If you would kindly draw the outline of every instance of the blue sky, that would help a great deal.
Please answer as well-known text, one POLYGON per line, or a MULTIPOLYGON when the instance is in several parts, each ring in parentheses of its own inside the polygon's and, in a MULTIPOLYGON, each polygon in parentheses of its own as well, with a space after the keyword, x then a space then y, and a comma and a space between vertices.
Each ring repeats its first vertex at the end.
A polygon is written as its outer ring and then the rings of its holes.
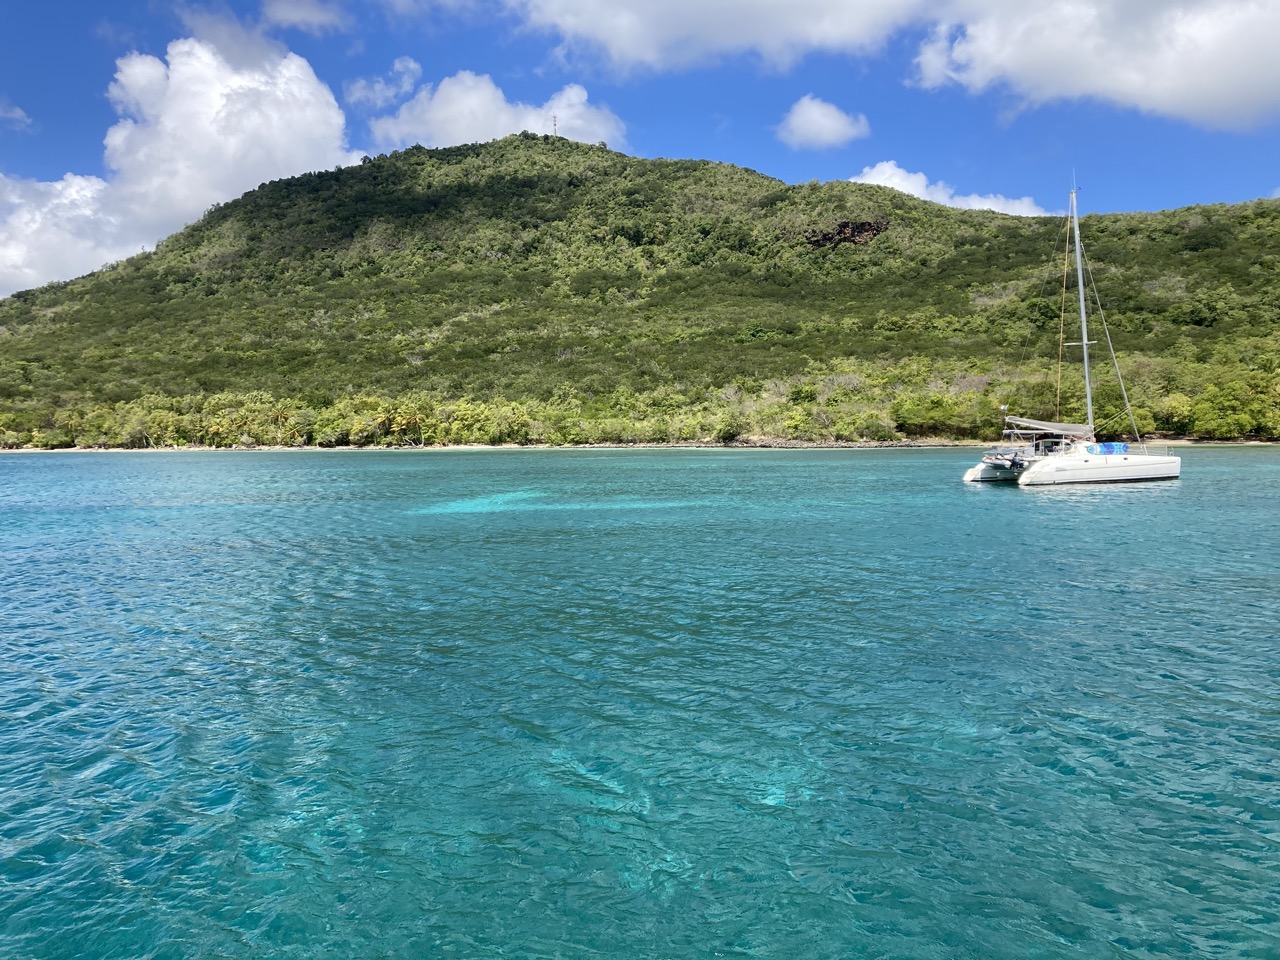
POLYGON ((84 273, 153 245, 206 210, 267 180, 342 164, 418 142, 432 146, 491 139, 524 129, 559 134, 644 156, 710 159, 735 163, 790 183, 844 179, 877 181, 944 203, 1026 214, 1061 210, 1074 176, 1085 213, 1148 210, 1270 197, 1280 193, 1280 3, 1275 0, 435 0, 230 0, 218 3, 118 0, 112 4, 56 0, 9 6, 0 35, 0 294, 84 273))

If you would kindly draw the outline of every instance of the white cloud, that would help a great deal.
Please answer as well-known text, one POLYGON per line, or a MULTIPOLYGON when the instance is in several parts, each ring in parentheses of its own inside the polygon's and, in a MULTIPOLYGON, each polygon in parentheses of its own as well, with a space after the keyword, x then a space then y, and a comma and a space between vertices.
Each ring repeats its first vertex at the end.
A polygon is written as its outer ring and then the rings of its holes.
POLYGON ((184 25, 193 37, 216 50, 220 57, 237 70, 252 70, 268 66, 288 53, 284 45, 267 35, 262 28, 244 24, 234 16, 194 7, 182 6, 177 9, 184 25))
POLYGON ((116 79, 108 92, 123 118, 106 134, 106 165, 116 172, 112 192, 196 215, 213 202, 236 196, 264 180, 354 160, 343 147, 345 118, 328 88, 317 79, 306 61, 290 52, 257 69, 234 69, 212 47, 190 38, 169 44, 167 65, 156 58, 135 53, 118 61, 116 79))
POLYGON ((321 33, 331 30, 342 29, 346 24, 346 16, 339 7, 316 0, 264 0, 262 11, 263 21, 269 25, 294 28, 313 33, 321 33))
POLYGON ((936 203, 963 209, 985 209, 1022 216, 1039 216, 1047 214, 1031 197, 1009 198, 999 195, 957 195, 950 185, 942 181, 930 182, 924 173, 910 172, 900 167, 895 161, 889 160, 864 168, 860 174, 851 178, 853 182, 876 184, 889 187, 936 203))
POLYGON ((291 53, 277 53, 255 65, 233 65, 212 45, 195 38, 171 42, 166 61, 136 53, 120 59, 108 94, 121 119, 105 134, 106 179, 69 174, 57 182, 40 182, 0 176, 0 293, 82 273, 141 249, 200 216, 211 204, 233 198, 264 181, 356 160, 344 147, 344 116, 328 88, 318 80, 305 60, 291 53))
POLYGON ((618 67, 674 68, 742 53, 755 53, 775 67, 787 67, 811 51, 872 52, 901 27, 914 21, 938 0, 864 0, 834 3, 827 0, 620 0, 505 0, 507 6, 522 15, 531 26, 557 32, 569 47, 600 50, 618 67))
POLYGON ((0 172, 0 296, 49 281, 83 273, 104 263, 138 252, 140 240, 122 238, 122 222, 102 209, 107 182, 99 178, 67 174, 61 181, 43 182, 8 177, 0 172))
POLYGON ((623 122, 608 109, 590 104, 586 90, 575 83, 564 87, 542 105, 509 102, 503 92, 489 76, 462 71, 434 86, 425 85, 393 115, 376 118, 370 124, 372 136, 379 145, 395 147, 418 143, 428 147, 489 140, 524 130, 536 133, 553 133, 553 128, 560 136, 584 142, 606 141, 621 147, 624 130, 623 122))
POLYGON ((1275 38, 1280 35, 1280 3, 1251 0, 1151 0, 1140 3, 1118 3, 1113 0, 1074 0, 1069 9, 1048 17, 1040 7, 1015 0, 954 0, 949 5, 955 17, 939 24, 917 59, 922 84, 929 88, 956 82, 974 93, 1002 85, 1032 105, 1063 98, 1093 98, 1214 128, 1245 128, 1280 114, 1280 57, 1275 56, 1275 38))
POLYGON ((22 109, 0 97, 0 124, 15 127, 21 129, 30 125, 31 119, 22 109))
POLYGON ((922 30, 930 36, 918 50, 918 81, 927 88, 956 83, 973 92, 1004 89, 1031 106, 1059 99, 1090 98, 1211 127, 1245 128, 1280 114, 1280 58, 1273 52, 1280 33, 1280 3, 1268 0, 1064 0, 1051 4, 1010 0, 728 0, 502 0, 531 27, 551 31, 563 39, 562 52, 600 52, 616 69, 675 69, 742 54, 754 55, 780 69, 813 52, 863 54, 875 51, 893 36, 922 30))
POLYGON ((422 72, 422 68, 418 62, 409 57, 400 57, 393 62, 390 82, 380 77, 370 80, 361 78, 344 85, 344 99, 351 104, 363 104, 379 109, 413 92, 422 72))
POLYGON ((866 137, 870 134, 870 127, 865 115, 851 116, 832 104, 810 95, 805 95, 792 106, 776 131, 782 142, 793 148, 825 148, 842 146, 855 139, 866 137))

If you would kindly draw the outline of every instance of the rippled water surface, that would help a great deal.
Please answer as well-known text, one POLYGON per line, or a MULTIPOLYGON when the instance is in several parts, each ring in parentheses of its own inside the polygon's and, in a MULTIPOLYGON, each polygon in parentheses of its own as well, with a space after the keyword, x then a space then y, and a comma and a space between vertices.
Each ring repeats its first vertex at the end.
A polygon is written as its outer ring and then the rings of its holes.
POLYGON ((1033 958, 1280 957, 1280 450, 1188 449, 1180 482, 1025 491, 959 482, 972 451, 563 451, 84 454, 0 456, 0 957, 740 957, 1033 958))

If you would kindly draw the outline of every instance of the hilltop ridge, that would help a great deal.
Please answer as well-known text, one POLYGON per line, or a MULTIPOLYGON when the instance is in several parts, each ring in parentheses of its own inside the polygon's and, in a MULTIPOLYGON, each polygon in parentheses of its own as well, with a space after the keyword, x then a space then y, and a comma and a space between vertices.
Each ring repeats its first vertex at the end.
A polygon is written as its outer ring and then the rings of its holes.
MULTIPOLYGON (((0 302, 0 443, 21 444, 208 442, 381 442, 667 440, 747 435, 836 440, 990 433, 1005 402, 1031 414, 1051 412, 1047 377, 1058 351, 1061 220, 945 208, 886 188, 846 182, 788 185, 743 168, 697 160, 647 160, 559 138, 522 134, 487 143, 432 150, 414 147, 343 168, 263 184, 141 254, 79 279, 18 293, 0 302), (520 427, 500 430, 501 410, 520 427)), ((1086 244, 1111 331, 1148 428, 1206 436, 1280 435, 1280 293, 1280 200, 1084 218, 1086 244)))

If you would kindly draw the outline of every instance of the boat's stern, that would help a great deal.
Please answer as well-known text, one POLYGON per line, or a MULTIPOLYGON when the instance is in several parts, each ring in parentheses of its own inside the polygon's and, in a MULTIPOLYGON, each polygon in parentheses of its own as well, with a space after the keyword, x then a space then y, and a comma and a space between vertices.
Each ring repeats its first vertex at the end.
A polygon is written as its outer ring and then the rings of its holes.
POLYGON ((1006 430, 1005 435, 1005 443, 987 451, 983 456, 979 463, 967 470, 963 476, 964 482, 1016 482, 1029 463, 1036 459, 1036 449, 1034 439, 1024 438, 1017 430, 1006 430))
POLYGON ((968 469, 963 476, 964 482, 1017 482, 1022 470, 990 462, 985 460, 968 469))

